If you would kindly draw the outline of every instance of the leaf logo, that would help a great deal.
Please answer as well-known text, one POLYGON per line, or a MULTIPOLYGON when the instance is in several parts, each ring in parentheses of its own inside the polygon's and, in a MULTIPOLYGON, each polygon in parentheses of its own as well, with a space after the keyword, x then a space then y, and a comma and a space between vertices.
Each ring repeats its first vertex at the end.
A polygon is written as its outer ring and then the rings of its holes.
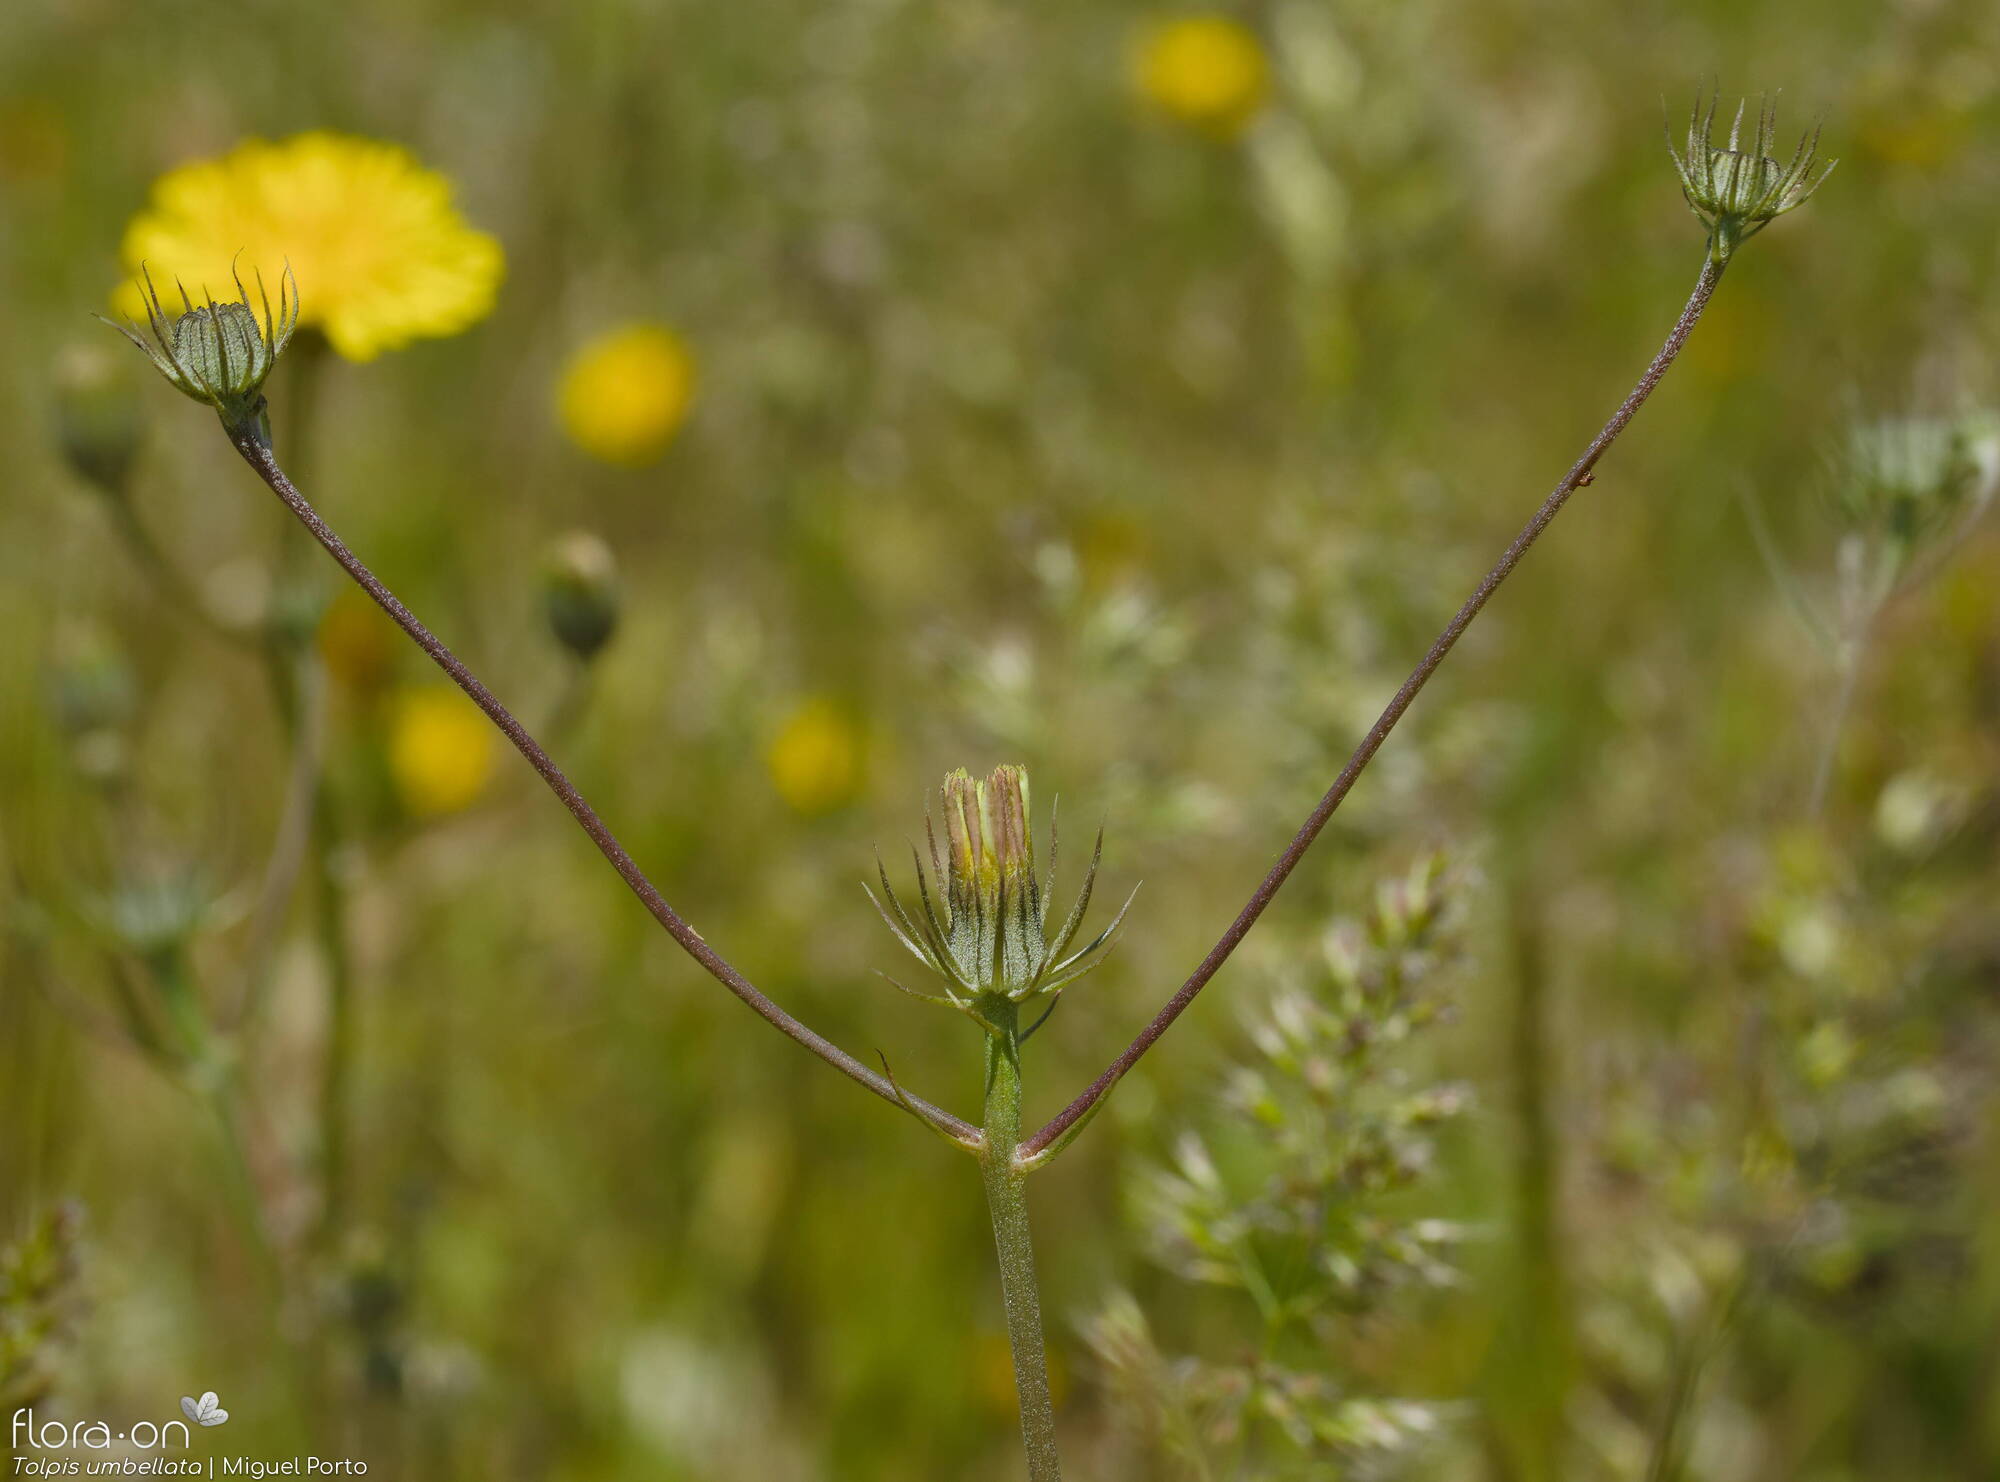
POLYGON ((229 1420, 229 1412, 219 1407, 218 1396, 214 1391, 202 1393, 199 1400, 183 1396, 180 1401, 180 1408, 188 1420, 204 1427, 218 1426, 229 1420))

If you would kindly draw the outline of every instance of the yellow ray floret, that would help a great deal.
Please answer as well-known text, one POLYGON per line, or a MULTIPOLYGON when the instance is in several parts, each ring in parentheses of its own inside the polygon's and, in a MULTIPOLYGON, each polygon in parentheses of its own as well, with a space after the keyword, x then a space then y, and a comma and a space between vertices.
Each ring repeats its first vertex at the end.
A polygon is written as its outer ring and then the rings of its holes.
MULTIPOLYGON (((220 158, 182 165, 156 181, 149 203, 129 224, 122 245, 123 262, 136 274, 142 263, 162 286, 179 282, 196 296, 232 283, 231 267, 273 280, 289 263, 301 288, 301 327, 318 327, 341 355, 361 361, 419 338, 457 334, 489 313, 505 266, 499 242, 467 225, 453 204, 451 183, 398 145, 318 131, 275 142, 248 140, 220 158)), ((133 319, 144 311, 129 283, 114 298, 114 308, 133 319)))

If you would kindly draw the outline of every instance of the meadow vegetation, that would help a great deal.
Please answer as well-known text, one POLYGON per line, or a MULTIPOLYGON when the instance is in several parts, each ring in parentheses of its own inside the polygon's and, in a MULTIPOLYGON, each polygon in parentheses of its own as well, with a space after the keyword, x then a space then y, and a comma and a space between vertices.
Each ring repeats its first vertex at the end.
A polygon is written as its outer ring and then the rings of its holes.
POLYGON ((1993 1208, 2000 975, 2000 415, 1995 380, 2000 21, 1977 4, 1625 8, 1368 0, 1162 12, 1129 4, 381 5, 243 16, 201 0, 140 35, 112 3, 16 0, 0 32, 0 412, 14 437, 0 513, 0 1408, 162 1420, 180 1395, 220 1391, 232 1451, 358 1457, 384 1478, 990 1479, 1032 1477, 1128 1478, 1712 1482, 1993 1477, 2000 1457, 2000 1229, 1993 1208), (730 1003, 725 988, 875 1094, 860 1094, 730 1003), (91 311, 128 321, 179 399, 91 311), (1120 1054, 1185 983, 1173 1030, 1120 1054))

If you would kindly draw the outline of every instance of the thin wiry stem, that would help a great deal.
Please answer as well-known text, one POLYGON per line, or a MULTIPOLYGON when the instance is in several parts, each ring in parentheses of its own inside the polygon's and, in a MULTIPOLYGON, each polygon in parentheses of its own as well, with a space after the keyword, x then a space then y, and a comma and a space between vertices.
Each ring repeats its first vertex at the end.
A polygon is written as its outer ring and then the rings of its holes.
MULTIPOLYGON (((352 1124, 354 1068, 358 1045, 358 1006, 354 955, 350 941, 348 886, 339 876, 333 857, 342 843, 338 836, 338 810, 324 775, 314 791, 309 852, 314 921, 326 978, 326 1018, 320 1098, 321 1203, 318 1234, 324 1250, 336 1250, 346 1223, 348 1198, 352 1185, 352 1124)), ((296 664, 301 672, 318 665, 315 657, 304 657, 296 664)))
POLYGON ((232 643, 253 642, 255 634, 226 624, 216 616, 192 580, 168 554, 139 515, 126 494, 122 493, 106 502, 118 534, 130 554, 164 596, 181 608, 192 621, 211 635, 232 643))
POLYGON ((543 779, 643 905, 689 956, 768 1023, 890 1104, 912 1111, 963 1145, 976 1148, 982 1139, 978 1128, 896 1086, 788 1014, 731 966, 674 910, 537 741, 468 668, 380 582, 328 526, 289 479, 253 426, 240 424, 227 428, 235 449, 337 563, 493 722, 543 779))
POLYGON ((1576 491, 1590 481, 1595 465, 1634 417, 1675 360, 1713 294, 1723 272, 1723 263, 1710 256, 1668 337, 1629 394, 1456 613, 1358 745, 1336 779, 1219 940, 1173 996, 1113 1063, 1057 1116, 1021 1145, 1021 1155, 1030 1158, 1047 1148, 1096 1105, 1169 1028, 1226 961, 1268 907, 1415 698, 1495 592, 1576 491))
POLYGON ((271 960, 283 921, 313 842, 316 805, 321 787, 322 737, 327 701, 325 671, 317 664, 301 666, 293 697, 279 697, 281 714, 288 714, 287 731, 292 754, 280 816, 251 919, 239 985, 223 1016, 233 1025, 245 1024, 257 1017, 269 985, 271 960))
POLYGON ((1867 643, 1868 623, 1863 623, 1858 631, 1843 639, 1840 646, 1838 683, 1814 766, 1807 807, 1808 815, 1816 821, 1824 816, 1842 739, 1855 700, 1867 643))

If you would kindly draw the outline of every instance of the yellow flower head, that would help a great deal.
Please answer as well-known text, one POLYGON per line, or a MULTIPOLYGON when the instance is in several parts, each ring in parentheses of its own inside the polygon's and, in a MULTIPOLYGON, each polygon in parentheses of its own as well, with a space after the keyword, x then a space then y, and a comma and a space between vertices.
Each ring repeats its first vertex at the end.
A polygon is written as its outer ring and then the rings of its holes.
POLYGON ((807 700, 795 709, 768 745, 765 755, 767 767, 780 796, 796 811, 809 815, 826 813, 852 800, 861 782, 863 739, 856 724, 834 703, 821 697, 807 700))
POLYGON ((455 689, 440 684, 410 690, 399 697, 393 711, 388 746, 389 767, 399 796, 408 812, 416 816, 434 816, 462 810, 477 799, 490 779, 494 763, 493 728, 475 706, 455 689))
MULTIPOLYGON (((447 336, 462 331, 489 313, 504 267, 498 241, 467 226, 452 203, 452 184, 397 145, 320 131, 273 143, 248 140, 223 157, 180 166, 155 182, 149 204, 128 225, 122 247, 123 262, 136 274, 143 263, 161 285, 184 283, 191 294, 232 284, 232 269, 276 282, 289 262, 302 290, 300 325, 319 327, 342 356, 361 361, 420 337, 447 336)), ((130 319, 144 315, 137 288, 129 283, 114 296, 114 307, 130 319)))
POLYGON ((573 355, 562 373, 557 396, 558 413, 566 433, 583 451, 609 464, 638 468, 653 462, 664 452, 685 419, 694 394, 695 364, 690 350, 674 332, 660 324, 640 323, 613 330, 588 342, 573 355))
POLYGON ((1133 59, 1133 86, 1146 101, 1175 119, 1228 137, 1238 134, 1263 105, 1268 91, 1268 68, 1264 49, 1255 35, 1242 23, 1221 14, 1200 14, 1155 24, 1140 37, 1133 59))
POLYGON ((330 675, 350 689, 365 696, 380 692, 388 681, 398 651, 396 630, 380 609, 351 587, 334 596, 320 620, 316 637, 317 650, 330 675))

